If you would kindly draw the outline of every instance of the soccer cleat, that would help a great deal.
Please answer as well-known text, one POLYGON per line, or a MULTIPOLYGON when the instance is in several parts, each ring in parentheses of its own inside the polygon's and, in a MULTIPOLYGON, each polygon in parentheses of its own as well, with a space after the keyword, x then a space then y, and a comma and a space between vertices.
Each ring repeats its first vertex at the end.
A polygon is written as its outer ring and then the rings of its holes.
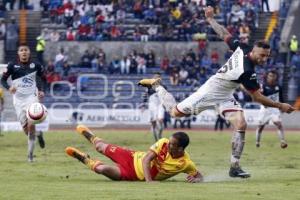
POLYGON ((65 150, 68 155, 74 158, 75 158, 84 164, 86 164, 87 163, 87 159, 89 159, 89 156, 86 154, 85 154, 77 149, 72 147, 67 147, 65 150))
POLYGON ((281 146, 282 149, 284 149, 288 147, 288 144, 284 141, 282 141, 280 146, 281 146))
POLYGON ((43 132, 39 132, 41 133, 36 137, 38 138, 38 142, 40 146, 42 149, 45 148, 45 141, 43 137, 43 132))
POLYGON ((256 142, 256 147, 259 148, 260 147, 260 143, 258 142, 256 142))
POLYGON ((79 161, 86 165, 92 170, 94 170, 95 167, 103 163, 101 161, 97 161, 92 159, 90 159, 90 156, 73 147, 67 147, 65 150, 66 153, 70 156, 77 159, 79 161))
POLYGON ((235 178, 237 177, 242 178, 249 178, 251 175, 248 173, 242 170, 240 166, 236 167, 231 167, 229 171, 229 176, 235 178))
POLYGON ((92 132, 89 128, 84 125, 78 125, 76 128, 77 132, 82 135, 90 142, 93 144, 94 142, 97 138, 92 132))
POLYGON ((143 79, 138 82, 139 87, 140 86, 147 87, 151 87, 157 85, 159 85, 161 81, 161 78, 153 78, 151 79, 143 79))

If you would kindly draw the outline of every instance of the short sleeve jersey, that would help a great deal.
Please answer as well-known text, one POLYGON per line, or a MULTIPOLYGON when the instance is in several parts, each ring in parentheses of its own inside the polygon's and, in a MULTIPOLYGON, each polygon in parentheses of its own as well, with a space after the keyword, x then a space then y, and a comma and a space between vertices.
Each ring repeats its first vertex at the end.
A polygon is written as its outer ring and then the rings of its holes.
MULTIPOLYGON (((183 156, 178 158, 172 158, 168 151, 169 145, 169 139, 165 138, 162 138, 150 147, 150 150, 154 152, 157 156, 151 163, 151 171, 150 169, 151 177, 155 180, 163 180, 171 177, 179 173, 185 173, 194 176, 198 173, 195 164, 191 161, 189 156, 186 151, 183 156)), ((137 176, 140 180, 144 180, 144 174, 143 170, 142 161, 146 153, 142 152, 136 152, 134 156, 134 160, 135 169, 137 176)))
POLYGON ((218 78, 227 80, 242 84, 248 91, 253 92, 259 89, 260 88, 259 84, 257 80, 257 76, 255 70, 255 65, 251 59, 250 58, 248 54, 252 48, 249 46, 245 44, 241 43, 237 40, 232 39, 234 38, 229 38, 226 42, 232 51, 234 51, 232 55, 229 59, 217 72, 215 76, 218 78))

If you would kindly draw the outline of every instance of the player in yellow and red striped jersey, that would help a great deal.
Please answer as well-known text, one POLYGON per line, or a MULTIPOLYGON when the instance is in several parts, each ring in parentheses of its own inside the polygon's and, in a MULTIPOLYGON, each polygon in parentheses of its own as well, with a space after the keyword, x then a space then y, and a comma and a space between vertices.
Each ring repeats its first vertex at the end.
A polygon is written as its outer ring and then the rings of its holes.
POLYGON ((86 165, 92 170, 99 174, 101 174, 113 180, 140 181, 158 181, 167 179, 180 173, 187 173, 187 181, 192 183, 199 182, 203 180, 202 174, 197 170, 195 165, 185 150, 189 143, 189 138, 187 134, 183 132, 177 132, 172 135, 170 139, 164 138, 161 139, 151 146, 149 152, 143 152, 131 150, 115 145, 106 143, 103 139, 96 137, 88 128, 83 125, 77 126, 77 131, 93 144, 98 152, 110 158, 114 162, 116 163, 116 166, 107 165, 98 160, 92 159, 86 154, 75 148, 71 147, 66 147, 66 152, 68 155, 77 159, 86 165))

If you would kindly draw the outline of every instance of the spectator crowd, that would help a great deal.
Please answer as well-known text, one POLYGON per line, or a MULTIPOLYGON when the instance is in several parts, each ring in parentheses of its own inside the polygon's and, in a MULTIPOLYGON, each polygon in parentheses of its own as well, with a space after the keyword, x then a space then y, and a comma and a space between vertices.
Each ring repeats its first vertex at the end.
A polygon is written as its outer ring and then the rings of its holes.
POLYGON ((56 36, 54 37, 49 37, 53 41, 65 40, 69 41, 78 40, 82 41, 91 40, 103 41, 104 40, 149 41, 190 41, 201 36, 210 40, 216 40, 217 38, 211 28, 207 25, 203 10, 206 5, 210 5, 214 7, 218 21, 226 26, 233 35, 239 37, 249 37, 258 25, 257 16, 260 6, 260 0, 207 0, 205 6, 204 1, 179 0, 175 1, 163 0, 139 0, 135 1, 123 0, 107 1, 109 0, 41 0, 44 12, 44 17, 49 18, 52 24, 64 24, 63 28, 58 31, 53 29, 48 33, 56 36))

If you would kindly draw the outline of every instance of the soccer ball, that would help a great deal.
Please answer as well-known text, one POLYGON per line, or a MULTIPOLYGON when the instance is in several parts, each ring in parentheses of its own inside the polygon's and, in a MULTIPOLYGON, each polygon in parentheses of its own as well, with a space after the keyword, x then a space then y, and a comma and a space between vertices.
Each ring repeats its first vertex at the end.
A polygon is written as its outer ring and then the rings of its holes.
POLYGON ((26 112, 27 119, 33 124, 38 124, 42 122, 46 119, 47 115, 48 114, 47 109, 43 104, 39 103, 32 103, 28 108, 26 112))

